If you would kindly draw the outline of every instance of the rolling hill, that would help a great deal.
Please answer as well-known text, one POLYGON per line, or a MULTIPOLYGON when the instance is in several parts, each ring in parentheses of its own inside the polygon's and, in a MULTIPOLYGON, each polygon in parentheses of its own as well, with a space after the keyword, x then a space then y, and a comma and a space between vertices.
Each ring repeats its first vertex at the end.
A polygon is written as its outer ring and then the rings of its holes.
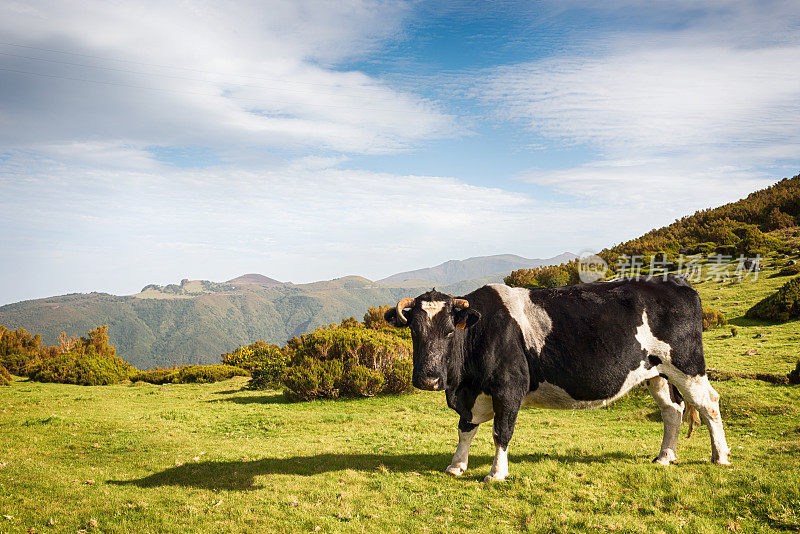
POLYGON ((375 282, 362 277, 352 276, 306 284, 283 283, 263 275, 251 273, 220 283, 202 280, 183 280, 178 284, 145 286, 139 294, 119 296, 102 293, 74 294, 20 302, 0 307, 0 323, 11 329, 21 327, 41 335, 45 343, 54 345, 61 330, 70 335, 81 335, 97 325, 108 324, 110 338, 123 358, 140 369, 185 364, 218 363, 220 354, 260 339, 282 345, 287 339, 349 316, 361 318, 369 307, 393 303, 406 296, 419 294, 436 285, 439 290, 454 294, 464 294, 486 283, 499 282, 510 270, 535 262, 560 263, 569 253, 546 260, 530 260, 511 255, 493 256, 444 263, 464 266, 448 270, 437 267, 411 272, 430 273, 431 280, 410 279, 403 273, 375 282), (457 279, 456 271, 472 275, 467 279, 457 279))

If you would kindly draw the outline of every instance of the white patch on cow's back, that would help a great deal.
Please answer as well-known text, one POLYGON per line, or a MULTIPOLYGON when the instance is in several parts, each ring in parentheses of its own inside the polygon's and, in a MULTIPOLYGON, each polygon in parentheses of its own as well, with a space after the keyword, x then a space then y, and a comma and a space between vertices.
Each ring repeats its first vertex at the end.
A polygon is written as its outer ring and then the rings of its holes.
POLYGON ((642 312, 642 325, 638 326, 636 332, 635 337, 640 344, 643 350, 649 355, 655 356, 666 362, 670 361, 671 350, 671 346, 667 343, 659 339, 654 335, 649 326, 646 309, 642 312))
POLYGON ((615 401, 646 380, 658 376, 659 372, 655 367, 647 368, 643 360, 639 367, 629 372, 625 380, 617 392, 607 399, 585 400, 576 400, 566 391, 560 387, 547 382, 541 382, 535 391, 529 393, 524 397, 522 405, 542 408, 561 409, 590 409, 603 407, 615 401))
POLYGON ((523 334, 526 349, 533 350, 538 354, 544 345, 545 339, 552 329, 552 320, 544 309, 531 301, 529 290, 524 288, 514 288, 501 284, 489 284, 498 294, 512 317, 518 324, 523 334))
POLYGON ((444 308, 445 302, 443 301, 422 301, 421 304, 422 309, 427 313, 428 317, 432 319, 432 318, 444 308))

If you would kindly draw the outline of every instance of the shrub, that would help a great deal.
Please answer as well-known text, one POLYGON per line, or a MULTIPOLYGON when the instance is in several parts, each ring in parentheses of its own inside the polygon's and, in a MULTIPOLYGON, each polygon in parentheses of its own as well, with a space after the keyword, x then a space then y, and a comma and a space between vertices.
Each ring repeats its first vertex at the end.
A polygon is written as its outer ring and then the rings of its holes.
POLYGON ((8 370, 4 366, 0 365, 0 386, 11 386, 11 376, 8 370))
POLYGON ((172 383, 174 378, 177 376, 177 367, 171 368, 157 368, 136 372, 130 377, 133 382, 140 381, 156 384, 172 383))
POLYGON ((247 376, 248 372, 242 368, 226 365, 190 365, 179 368, 176 379, 176 383, 211 383, 229 379, 238 376, 247 376))
POLYGON ((41 358, 46 353, 47 348, 41 345, 41 336, 31 334, 21 327, 15 331, 6 329, 3 325, 0 325, 0 365, 12 374, 20 376, 28 376, 30 370, 41 358))
POLYGON ((342 375, 344 366, 342 362, 334 360, 326 361, 311 360, 291 367, 286 370, 282 379, 284 386, 284 395, 291 400, 311 400, 317 398, 336 398, 340 395, 336 383, 342 375))
POLYGON ((362 365, 356 365, 344 373, 339 383, 341 388, 342 393, 354 396, 361 396, 370 397, 374 396, 381 391, 384 383, 384 378, 380 371, 376 370, 372 370, 362 365))
POLYGON ((258 341, 246 347, 240 347, 231 353, 222 354, 222 363, 239 367, 250 371, 251 379, 248 385, 249 389, 262 389, 280 386, 280 379, 285 370, 288 358, 284 349, 274 344, 269 344, 263 341, 258 341))
POLYGON ((800 276, 790 280, 780 288, 776 292, 757 303, 746 312, 746 317, 763 319, 782 322, 792 319, 800 318, 800 276))
POLYGON ((545 266, 529 269, 522 269, 514 271, 504 279, 505 284, 514 287, 539 288, 551 288, 581 283, 578 271, 578 260, 573 260, 569 262, 550 266, 545 266))
POLYGON ((702 310, 702 325, 703 331, 705 331, 722 326, 727 325, 727 320, 722 312, 713 308, 705 307, 702 310))
POLYGON ((31 366, 28 376, 33 380, 44 382, 51 382, 84 385, 105 385, 117 383, 130 377, 136 371, 132 366, 117 356, 115 347, 109 343, 107 326, 103 325, 88 332, 87 337, 67 338, 63 332, 58 346, 49 348, 41 359, 31 366))
POLYGON ((292 400, 309 400, 315 398, 335 398, 339 396, 370 396, 408 391, 411 387, 411 348, 409 340, 396 335, 394 327, 378 330, 360 325, 354 326, 348 321, 339 326, 324 327, 306 335, 290 339, 284 349, 289 360, 286 370, 281 378, 285 395, 292 400))
POLYGON ((368 328, 378 329, 388 328, 392 326, 384 319, 384 314, 393 306, 385 305, 386 306, 374 307, 369 307, 363 318, 364 325, 368 328))
POLYGON ((179 383, 211 383, 229 379, 235 376, 247 376, 247 371, 238 367, 227 365, 189 365, 185 366, 168 368, 159 368, 143 371, 139 371, 132 376, 130 380, 137 381, 142 381, 154 384, 179 383))

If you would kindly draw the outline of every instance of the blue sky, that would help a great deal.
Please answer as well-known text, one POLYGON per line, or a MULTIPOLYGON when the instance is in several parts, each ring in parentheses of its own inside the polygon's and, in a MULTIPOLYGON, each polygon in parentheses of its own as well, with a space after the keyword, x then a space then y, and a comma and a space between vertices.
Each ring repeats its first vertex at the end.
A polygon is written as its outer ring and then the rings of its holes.
POLYGON ((0 285, 0 304, 63 293, 96 290, 129 295, 149 283, 171 283, 183 278, 221 280, 256 271, 281 280, 303 282, 356 274, 375 279, 400 271, 483 254, 512 253, 534 258, 604 248, 697 210, 735 200, 800 170, 800 6, 795 2, 689 1, 428 2, 316 1, 117 3, 0 1, 0 285))

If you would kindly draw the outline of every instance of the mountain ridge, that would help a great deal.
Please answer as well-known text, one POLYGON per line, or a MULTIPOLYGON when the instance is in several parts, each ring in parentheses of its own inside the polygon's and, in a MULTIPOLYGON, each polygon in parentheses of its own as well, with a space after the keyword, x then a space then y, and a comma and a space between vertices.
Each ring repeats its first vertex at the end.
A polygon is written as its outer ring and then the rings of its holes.
POLYGON ((98 292, 69 294, 19 302, 0 306, 0 323, 11 329, 22 328, 41 335, 46 344, 55 344, 61 331, 71 335, 82 335, 99 324, 108 324, 110 338, 117 348, 119 356, 141 369, 176 365, 218 363, 221 354, 258 340, 282 344, 288 339, 350 316, 361 318, 369 307, 395 303, 401 298, 426 292, 436 283, 438 290, 457 295, 465 294, 487 283, 500 282, 506 273, 486 273, 479 277, 444 284, 429 280, 406 280, 402 282, 378 282, 354 275, 303 284, 281 282, 257 273, 249 273, 224 282, 185 279, 177 284, 145 286, 140 293, 121 296, 98 292))

